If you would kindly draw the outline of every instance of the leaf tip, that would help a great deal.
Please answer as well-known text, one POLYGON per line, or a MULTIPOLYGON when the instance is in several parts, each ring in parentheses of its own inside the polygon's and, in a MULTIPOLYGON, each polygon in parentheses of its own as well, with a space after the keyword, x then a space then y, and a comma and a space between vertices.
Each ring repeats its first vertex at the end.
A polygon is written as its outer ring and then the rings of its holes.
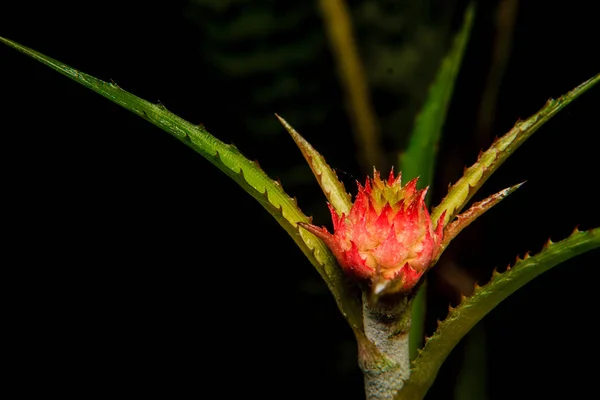
POLYGON ((295 141, 298 139, 296 138, 300 136, 290 124, 283 118, 276 113, 275 112, 275 116, 288 132, 291 134, 295 141))
POLYGON ((511 193, 516 190, 518 189, 526 183, 527 183, 527 180, 524 180, 524 181, 509 188, 507 189, 511 190, 511 193))

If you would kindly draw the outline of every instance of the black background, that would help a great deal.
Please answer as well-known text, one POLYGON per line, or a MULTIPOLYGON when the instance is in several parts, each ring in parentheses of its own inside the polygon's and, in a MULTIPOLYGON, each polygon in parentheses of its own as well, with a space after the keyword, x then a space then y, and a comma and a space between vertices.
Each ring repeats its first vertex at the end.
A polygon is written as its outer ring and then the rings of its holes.
MULTIPOLYGON (((204 159, 152 125, 8 47, 0 45, 0 71, 2 79, 2 128, 5 270, 10 273, 5 328, 17 334, 8 345, 19 354, 13 369, 19 377, 29 377, 23 389, 84 396, 100 393, 177 397, 186 394, 224 398, 250 395, 262 397, 363 398, 362 383, 351 333, 314 269, 274 220, 249 196, 204 159)), ((101 3, 12 3, 1 11, 0 34, 104 80, 114 79, 122 88, 151 101, 160 100, 168 109, 193 122, 203 123, 209 132, 225 142, 235 142, 248 157, 258 159, 270 175, 303 162, 291 142, 275 149, 237 129, 236 97, 246 89, 242 86, 222 86, 203 62, 193 26, 184 17, 186 1, 158 3, 105 1, 101 3)), ((484 283, 494 266, 503 269, 518 254, 539 251, 547 238, 562 239, 578 224, 583 229, 600 225, 597 196, 598 174, 598 87, 581 97, 536 133, 486 184, 478 198, 524 180, 526 185, 472 226, 473 234, 456 239, 454 257, 484 283)), ((598 302, 595 291, 599 258, 597 249, 554 268, 499 305, 485 320, 490 399, 542 397, 566 393, 580 398, 594 385, 596 349, 594 331, 598 302)), ((597 22, 585 2, 555 3, 532 1, 521 4, 511 53, 499 95, 493 135, 505 133, 516 121, 537 111, 548 98, 559 96, 599 72, 597 22)), ((464 164, 472 162, 477 152, 461 138, 471 129, 491 44, 485 13, 477 21, 446 127, 434 202, 458 172, 444 170, 444 158, 461 148, 468 154, 464 164)), ((363 180, 365 172, 355 163, 350 132, 340 98, 340 110, 316 131, 299 130, 336 166, 363 180)), ((324 199, 315 203, 316 182, 310 187, 295 185, 288 189, 320 224, 328 224, 324 199)), ((449 398, 462 352, 455 351, 444 368, 430 398, 449 398)), ((432 294, 432 314, 439 313, 452 299, 432 294)))

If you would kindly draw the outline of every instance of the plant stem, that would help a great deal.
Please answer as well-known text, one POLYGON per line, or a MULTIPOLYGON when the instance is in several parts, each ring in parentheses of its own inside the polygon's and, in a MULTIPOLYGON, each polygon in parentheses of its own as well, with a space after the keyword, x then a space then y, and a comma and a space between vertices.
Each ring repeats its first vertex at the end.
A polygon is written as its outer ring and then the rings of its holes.
POLYGON ((370 357, 363 351, 359 351, 359 363, 364 375, 366 396, 367 400, 391 400, 404 385, 404 381, 408 379, 410 375, 409 335, 411 318, 410 317, 411 303, 407 297, 388 299, 380 299, 374 303, 369 301, 368 296, 363 294, 363 317, 364 331, 367 338, 377 349, 380 354, 380 359, 374 360, 371 353, 370 357))

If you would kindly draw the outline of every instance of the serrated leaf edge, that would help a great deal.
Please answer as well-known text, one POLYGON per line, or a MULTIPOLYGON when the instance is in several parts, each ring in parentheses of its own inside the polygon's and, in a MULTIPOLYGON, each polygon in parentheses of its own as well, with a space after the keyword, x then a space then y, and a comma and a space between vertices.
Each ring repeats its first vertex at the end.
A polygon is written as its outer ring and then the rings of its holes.
POLYGON ((328 164, 323 156, 305 139, 284 119, 280 116, 276 114, 275 115, 283 125, 299 148, 308 164, 327 199, 339 215, 343 214, 348 215, 352 206, 351 195, 346 192, 344 185, 338 178, 336 173, 328 164))
POLYGON ((449 306, 449 313, 443 321, 438 321, 438 328, 431 337, 426 338, 424 345, 413 362, 412 374, 401 394, 395 399, 412 398, 422 398, 433 381, 444 360, 454 347, 475 324, 504 299, 540 274, 561 263, 586 251, 600 247, 600 227, 584 231, 575 228, 571 235, 560 241, 554 242, 549 238, 540 252, 533 256, 528 252, 522 257, 517 256, 514 264, 501 273, 495 269, 489 282, 482 286, 475 283, 472 295, 468 296, 461 295, 461 302, 455 307, 449 306), (532 268, 538 265, 541 258, 554 253, 565 258, 550 261, 542 270, 534 274, 512 290, 503 291, 498 286, 502 281, 509 282, 514 278, 515 274, 525 273, 524 268, 532 268), (463 312, 476 307, 479 299, 486 294, 499 293, 499 298, 484 310, 479 318, 465 321, 463 312), (431 348, 432 344, 445 339, 444 334, 455 342, 442 348, 431 348), (453 325, 461 327, 460 332, 447 334, 444 333, 453 325), (565 250, 569 248, 576 251, 567 254, 565 250))
POLYGON ((461 231, 467 227, 478 218, 507 197, 523 185, 526 182, 523 182, 504 189, 474 204, 466 211, 456 216, 455 220, 444 227, 444 233, 442 241, 440 244, 440 249, 432 264, 435 264, 450 243, 461 231))

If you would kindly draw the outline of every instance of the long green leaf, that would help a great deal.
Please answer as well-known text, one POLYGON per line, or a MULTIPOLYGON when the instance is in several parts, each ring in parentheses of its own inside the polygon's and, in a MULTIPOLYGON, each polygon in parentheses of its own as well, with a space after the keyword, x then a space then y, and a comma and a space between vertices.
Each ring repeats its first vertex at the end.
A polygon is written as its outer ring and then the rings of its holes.
POLYGON ((442 214, 446 212, 443 223, 447 225, 462 209, 483 184, 503 163, 510 155, 546 122, 566 106, 600 81, 600 73, 591 78, 566 94, 555 100, 550 98, 542 109, 524 121, 519 121, 508 133, 496 140, 486 152, 480 154, 475 164, 465 170, 463 176, 450 189, 447 195, 433 211, 431 217, 435 224, 442 214))
POLYGON ((407 147, 400 157, 399 163, 403 176, 403 180, 407 181, 419 176, 421 185, 431 185, 433 176, 438 145, 457 77, 469 37, 474 17, 475 9, 473 2, 465 11, 463 26, 460 31, 455 37, 451 48, 448 54, 444 59, 435 79, 428 92, 427 98, 423 108, 416 118, 412 134, 407 147))
POLYGON ((335 258, 324 243, 312 234, 298 227, 297 222, 312 222, 298 207, 295 199, 286 194, 279 183, 273 180, 254 162, 243 156, 234 146, 226 144, 211 135, 202 127, 194 125, 170 112, 160 105, 153 104, 121 89, 115 84, 105 82, 10 40, 0 37, 0 41, 20 51, 149 121, 172 135, 197 152, 230 177, 259 202, 279 223, 288 233, 308 258, 323 278, 334 296, 340 310, 354 328, 360 330, 362 326, 360 301, 348 284, 345 276, 337 264, 335 258))
POLYGON ((591 230, 582 232, 577 230, 569 237, 556 243, 548 242, 542 251, 534 256, 526 256, 516 262, 514 266, 502 274, 495 271, 489 283, 482 287, 476 286, 473 295, 464 299, 457 307, 451 309, 446 319, 440 323, 437 330, 432 337, 427 340, 425 345, 419 355, 414 361, 412 374, 397 399, 421 399, 434 381, 438 371, 444 361, 454 347, 472 327, 505 298, 539 275, 557 265, 571 258, 590 250, 600 247, 600 227, 591 230))
MULTIPOLYGON (((469 37, 474 17, 475 9, 473 2, 465 11, 462 28, 455 37, 449 52, 444 59, 435 79, 429 90, 424 107, 415 119, 415 125, 408 146, 399 158, 399 164, 404 180, 408 181, 420 175, 420 184, 428 186, 432 184, 438 145, 457 77, 469 37)), ((424 320, 426 311, 426 284, 420 287, 419 291, 414 299, 411 314, 412 322, 410 334, 410 350, 411 358, 415 358, 417 350, 422 345, 424 320)))

